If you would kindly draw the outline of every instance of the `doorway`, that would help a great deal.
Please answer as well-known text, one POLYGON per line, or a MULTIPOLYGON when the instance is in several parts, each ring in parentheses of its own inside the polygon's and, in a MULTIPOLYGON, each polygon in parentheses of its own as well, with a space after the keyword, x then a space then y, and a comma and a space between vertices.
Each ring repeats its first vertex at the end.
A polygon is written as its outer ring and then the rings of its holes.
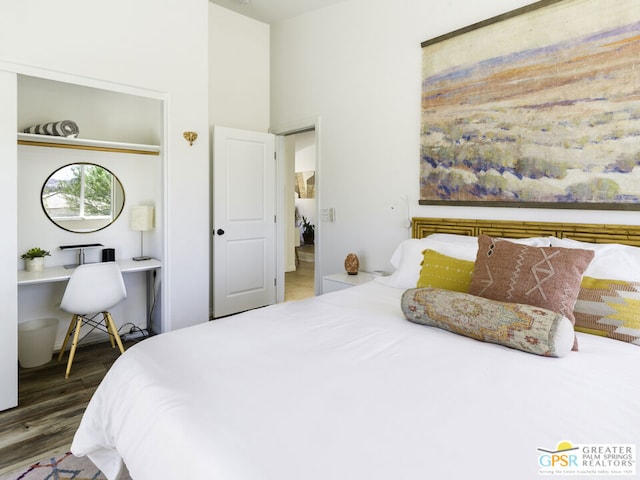
POLYGON ((315 296, 315 285, 316 245, 317 210, 316 172, 317 168, 316 150, 316 128, 313 128, 284 135, 284 155, 285 181, 284 196, 285 218, 292 220, 286 222, 285 232, 284 301, 297 300, 315 296))

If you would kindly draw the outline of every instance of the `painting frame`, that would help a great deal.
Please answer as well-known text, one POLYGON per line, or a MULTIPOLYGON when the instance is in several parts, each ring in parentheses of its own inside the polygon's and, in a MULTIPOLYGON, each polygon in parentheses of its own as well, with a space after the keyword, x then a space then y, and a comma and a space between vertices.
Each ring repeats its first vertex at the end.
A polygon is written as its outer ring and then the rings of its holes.
POLYGON ((640 72, 640 60, 640 41, 632 42, 634 35, 640 38, 640 8, 630 0, 543 0, 431 39, 421 43, 423 57, 420 134, 420 205, 481 206, 577 209, 640 210, 640 72), (600 63, 605 52, 611 63, 600 63), (556 32, 543 32, 543 26, 556 32))
POLYGON ((315 199, 315 170, 305 171, 295 172, 295 193, 297 194, 297 198, 302 199, 315 199))

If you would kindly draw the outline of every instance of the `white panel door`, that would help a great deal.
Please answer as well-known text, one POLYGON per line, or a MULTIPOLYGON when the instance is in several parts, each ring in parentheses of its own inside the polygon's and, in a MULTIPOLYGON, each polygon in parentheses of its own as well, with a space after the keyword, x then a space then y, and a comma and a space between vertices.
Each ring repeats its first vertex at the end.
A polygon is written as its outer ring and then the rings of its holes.
POLYGON ((276 275, 276 182, 275 137, 269 134, 215 126, 214 131, 213 181, 213 250, 213 304, 215 318, 275 303, 276 299, 275 279, 276 275))

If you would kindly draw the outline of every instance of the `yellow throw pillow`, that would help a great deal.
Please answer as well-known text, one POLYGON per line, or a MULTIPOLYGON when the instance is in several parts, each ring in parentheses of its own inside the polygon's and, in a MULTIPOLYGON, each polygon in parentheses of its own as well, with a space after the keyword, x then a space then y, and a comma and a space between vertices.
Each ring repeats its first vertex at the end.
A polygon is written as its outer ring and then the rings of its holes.
POLYGON ((474 262, 447 256, 440 253, 434 250, 427 249, 422 252, 423 256, 422 267, 416 288, 436 288, 466 293, 470 284, 474 267, 474 262))

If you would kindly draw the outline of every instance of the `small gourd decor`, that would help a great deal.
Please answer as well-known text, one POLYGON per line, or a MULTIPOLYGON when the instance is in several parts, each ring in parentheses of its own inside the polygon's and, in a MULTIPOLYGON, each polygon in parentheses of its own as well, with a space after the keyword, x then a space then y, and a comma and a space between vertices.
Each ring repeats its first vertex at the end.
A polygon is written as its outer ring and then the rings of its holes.
POLYGON ((349 275, 357 275, 359 268, 359 260, 356 254, 350 252, 345 259, 345 269, 349 275))

